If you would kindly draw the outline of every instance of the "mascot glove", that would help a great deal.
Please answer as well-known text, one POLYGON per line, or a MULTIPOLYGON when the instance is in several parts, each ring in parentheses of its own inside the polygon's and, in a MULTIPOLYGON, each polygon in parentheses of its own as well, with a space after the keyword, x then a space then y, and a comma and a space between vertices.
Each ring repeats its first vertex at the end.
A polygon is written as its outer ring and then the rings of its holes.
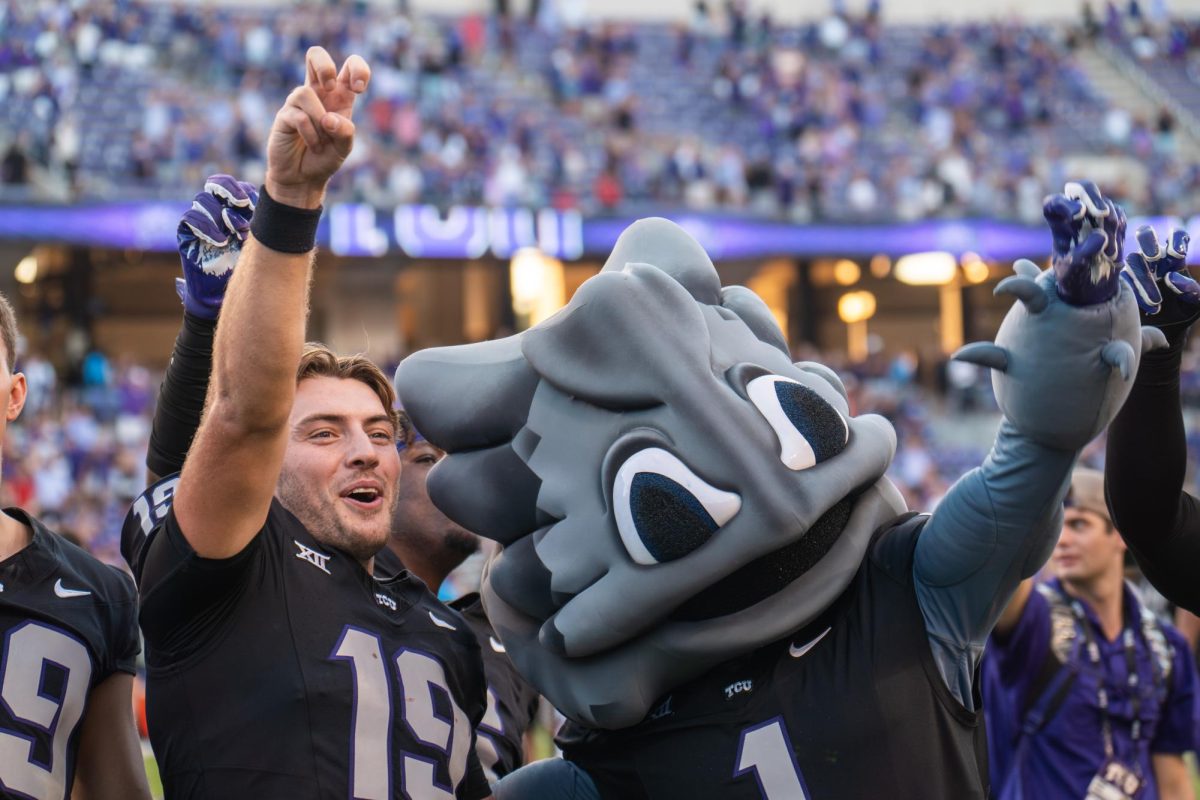
POLYGON ((1095 183, 1088 181, 1066 183, 1063 194, 1046 197, 1043 212, 1051 231, 1053 246, 1052 264, 1056 278, 1058 295, 1066 302, 1075 306, 1087 306, 1105 302, 1114 297, 1118 288, 1115 279, 1121 268, 1126 227, 1125 213, 1109 199, 1102 196, 1095 183))
POLYGON ((1190 276, 1186 264, 1190 237, 1185 230, 1172 229, 1164 242, 1160 242, 1152 227, 1147 225, 1139 228, 1135 235, 1139 251, 1128 256, 1121 277, 1131 288, 1139 306, 1143 322, 1162 330, 1170 342, 1176 343, 1182 340, 1187 330, 1200 316, 1200 285, 1190 276))
POLYGON ((239 181, 227 175, 219 174, 208 177, 203 190, 194 197, 191 208, 184 214, 177 229, 177 241, 184 277, 176 279, 176 289, 187 313, 209 320, 217 318, 228 282, 242 245, 249 233, 251 220, 258 198, 257 190, 251 184, 239 181))

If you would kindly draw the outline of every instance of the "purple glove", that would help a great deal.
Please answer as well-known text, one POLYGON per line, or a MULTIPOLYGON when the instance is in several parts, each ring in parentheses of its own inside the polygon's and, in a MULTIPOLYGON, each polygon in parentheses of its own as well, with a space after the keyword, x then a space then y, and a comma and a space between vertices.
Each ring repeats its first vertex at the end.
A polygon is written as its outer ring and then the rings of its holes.
POLYGON ((1126 225, 1125 213, 1110 200, 1103 197, 1093 181, 1066 183, 1063 194, 1048 196, 1044 203, 1044 215, 1050 227, 1054 245, 1052 261, 1059 296, 1070 305, 1085 306, 1106 302, 1117 294, 1126 225))
POLYGON ((1186 231, 1172 228, 1165 242, 1160 243, 1152 227, 1146 224, 1137 230, 1136 235, 1139 251, 1128 256, 1121 276, 1132 288, 1140 309, 1143 323, 1159 328, 1166 334, 1169 341, 1178 340, 1200 315, 1200 285, 1189 274, 1186 263, 1190 238, 1186 231))
POLYGON ((242 245, 250 230, 250 223, 258 198, 257 190, 251 184, 239 181, 227 175, 219 174, 208 177, 203 191, 195 196, 191 207, 182 218, 176 231, 184 277, 176 279, 176 290, 188 314, 211 320, 217 318, 228 282, 242 245))

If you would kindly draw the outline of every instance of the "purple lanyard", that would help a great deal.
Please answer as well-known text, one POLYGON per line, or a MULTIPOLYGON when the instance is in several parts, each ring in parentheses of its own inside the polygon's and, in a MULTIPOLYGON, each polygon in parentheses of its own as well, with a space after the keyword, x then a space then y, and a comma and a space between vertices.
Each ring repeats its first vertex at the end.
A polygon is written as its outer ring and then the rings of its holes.
MULTIPOLYGON (((1098 677, 1097 704, 1101 712, 1102 728, 1106 758, 1114 758, 1114 748, 1108 694, 1105 684, 1105 671, 1103 667, 1099 646, 1092 632, 1091 625, 1079 600, 1071 600, 1070 606, 1085 639, 1085 649, 1090 661, 1097 669, 1098 677)), ((1140 776, 1140 766, 1137 762, 1136 753, 1142 730, 1141 709, 1141 697, 1138 691, 1139 679, 1136 662, 1136 634, 1127 623, 1122 630, 1121 636, 1127 669, 1127 685, 1130 691, 1132 716, 1131 737, 1135 757, 1133 767, 1140 776)), ((1152 658, 1151 666, 1155 685, 1159 683, 1158 669, 1152 658)))

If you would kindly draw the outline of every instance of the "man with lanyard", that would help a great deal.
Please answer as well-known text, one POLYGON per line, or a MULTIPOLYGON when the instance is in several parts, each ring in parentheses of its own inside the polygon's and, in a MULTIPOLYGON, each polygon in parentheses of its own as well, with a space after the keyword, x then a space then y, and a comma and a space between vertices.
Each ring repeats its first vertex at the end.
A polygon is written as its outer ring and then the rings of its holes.
POLYGON ((1031 579, 1021 584, 994 629, 985 662, 984 703, 988 724, 993 787, 999 800, 1065 799, 1110 800, 1195 800, 1183 753, 1195 749, 1197 738, 1196 669, 1183 636, 1142 608, 1134 590, 1123 581, 1125 544, 1113 527, 1104 501, 1102 473, 1079 467, 1074 472, 1060 536, 1051 560, 1054 577, 1036 587, 1031 579))

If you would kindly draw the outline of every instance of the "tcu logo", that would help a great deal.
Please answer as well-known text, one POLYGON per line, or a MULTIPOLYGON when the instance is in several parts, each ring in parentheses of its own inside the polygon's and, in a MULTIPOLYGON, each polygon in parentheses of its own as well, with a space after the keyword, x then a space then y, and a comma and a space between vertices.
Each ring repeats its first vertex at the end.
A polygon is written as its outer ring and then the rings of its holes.
POLYGON ((735 682, 724 689, 727 699, 731 699, 734 695, 749 692, 753 690, 753 683, 750 679, 735 682))

